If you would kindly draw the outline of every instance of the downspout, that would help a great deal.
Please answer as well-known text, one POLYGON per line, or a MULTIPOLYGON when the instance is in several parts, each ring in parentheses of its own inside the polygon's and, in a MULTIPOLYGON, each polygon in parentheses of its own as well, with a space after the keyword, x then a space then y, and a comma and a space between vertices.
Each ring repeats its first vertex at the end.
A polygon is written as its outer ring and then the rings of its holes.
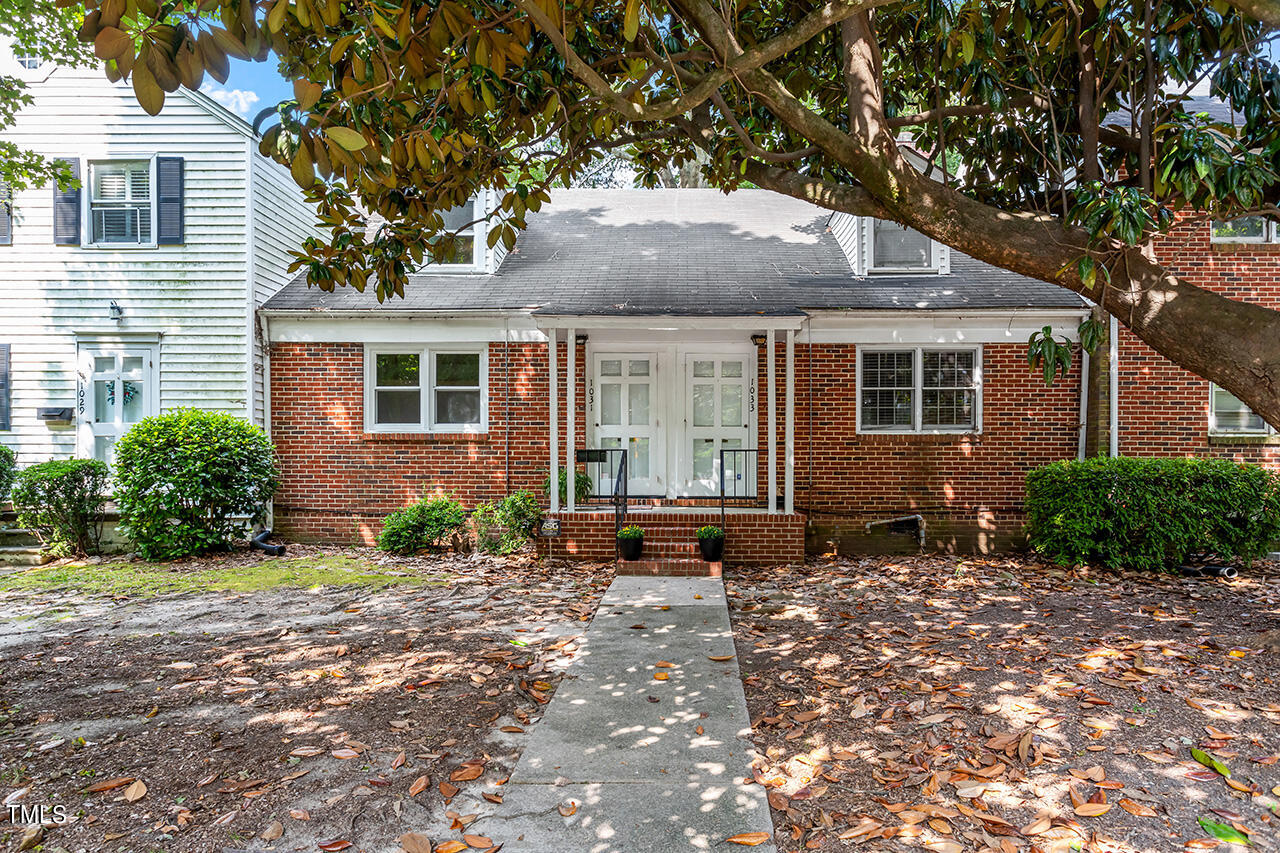
POLYGON ((504 403, 503 407, 504 417, 504 441, 505 495, 512 494, 510 442, 511 438, 511 423, 510 419, 511 403, 510 344, 509 318, 504 314, 504 403))
MULTIPOLYGON (((263 428, 270 440, 271 434, 271 401, 269 317, 259 314, 258 319, 262 345, 263 393, 264 393, 263 428)), ((274 514, 274 501, 270 500, 267 505, 266 530, 270 531, 275 529, 274 514)))
POLYGON ((1119 454, 1119 405, 1118 401, 1119 385, 1119 374, 1118 367, 1119 349, 1118 344, 1119 324, 1115 316, 1111 316, 1109 328, 1109 409, 1109 456, 1115 459, 1119 454))
POLYGON ((254 147, 252 138, 245 142, 245 238, 246 328, 246 419, 251 423, 255 423, 255 389, 256 385, 255 362, 256 341, 255 336, 255 315, 257 306, 255 287, 256 265, 256 238, 254 217, 256 208, 254 201, 255 184, 254 179, 254 147))

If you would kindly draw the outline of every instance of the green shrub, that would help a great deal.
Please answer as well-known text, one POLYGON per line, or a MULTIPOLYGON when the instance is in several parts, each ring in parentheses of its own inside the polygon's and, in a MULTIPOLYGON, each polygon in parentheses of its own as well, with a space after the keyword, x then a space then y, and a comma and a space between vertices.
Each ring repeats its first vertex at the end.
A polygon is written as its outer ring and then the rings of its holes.
POLYGON ((503 555, 510 554, 524 546, 536 533, 543 515, 535 495, 528 491, 518 491, 498 501, 478 505, 473 515, 476 528, 478 549, 484 552, 503 555))
POLYGON ((644 535, 644 529, 637 525, 627 525, 618 530, 616 537, 620 539, 642 539, 644 535))
POLYGON ((460 503, 449 498, 440 497, 419 502, 392 513, 384 520, 384 526, 377 539, 377 547, 381 550, 403 555, 413 554, 429 549, 437 549, 447 546, 455 533, 465 525, 468 513, 460 503))
MULTIPOLYGON (((584 471, 575 470, 575 503, 580 504, 585 503, 592 494, 593 486, 590 476, 584 471)), ((568 473, 566 468, 562 467, 559 470, 559 499, 562 506, 567 504, 567 478, 568 473)), ((549 497, 551 493, 551 477, 548 473, 543 484, 544 494, 549 497)))
POLYGON ((698 528, 695 535, 698 540, 707 539, 719 539, 725 536, 724 532, 720 527, 713 525, 706 525, 698 528))
POLYGON ((72 459, 45 462, 22 469, 16 476, 11 492, 19 526, 33 530, 46 551, 57 556, 97 553, 101 536, 102 516, 106 488, 110 475, 108 467, 101 461, 90 459, 72 459))
POLYGON ((1225 559, 1238 558, 1247 563, 1267 553, 1280 537, 1280 477, 1257 466, 1209 459, 1145 459, 1121 458, 1058 462, 1032 471, 1027 476, 1027 517, 1030 542, 1035 549, 1053 561, 1067 565, 1087 564, 1148 570, 1174 570, 1190 557, 1201 553, 1225 559))
POLYGON ((130 537, 139 556, 148 560, 167 560, 229 548, 235 538, 266 518, 267 505, 279 486, 279 474, 271 441, 261 428, 231 414, 190 409, 183 409, 144 419, 133 426, 115 445, 115 497, 120 513, 121 530, 130 537))
POLYGON ((0 502, 7 497, 13 484, 16 473, 16 457, 11 448, 0 445, 0 502))

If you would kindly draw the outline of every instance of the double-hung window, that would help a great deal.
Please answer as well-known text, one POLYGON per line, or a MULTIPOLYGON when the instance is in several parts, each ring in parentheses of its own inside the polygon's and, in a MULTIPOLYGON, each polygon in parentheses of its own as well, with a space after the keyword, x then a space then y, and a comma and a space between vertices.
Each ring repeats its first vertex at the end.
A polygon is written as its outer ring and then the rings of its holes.
POLYGON ((858 428, 860 432, 910 433, 915 432, 971 432, 980 429, 980 350, 973 348, 922 348, 858 349, 858 428))
POLYGON ((403 347, 371 348, 366 351, 366 429, 376 432, 481 432, 487 428, 486 378, 487 364, 484 348, 434 347, 407 348, 403 347))
POLYGON ((1211 226, 1211 241, 1217 243, 1257 243, 1280 242, 1280 224, 1263 216, 1248 216, 1226 221, 1214 221, 1211 226))
POLYGON ((433 242, 452 238, 452 249, 448 255, 438 261, 433 257, 427 258, 420 272, 432 274, 446 272, 473 273, 484 269, 487 229, 484 217, 484 208, 480 201, 481 195, 459 206, 440 213, 443 224, 433 242))
POLYGON ((114 160, 89 162, 89 211, 90 243, 97 245, 153 245, 153 218, 154 210, 152 164, 151 160, 114 160))
POLYGON ((1274 433, 1268 424, 1242 401, 1226 390, 1211 384, 1210 395, 1209 430, 1212 435, 1266 435, 1274 433))
POLYGON ((919 232, 889 220, 873 219, 870 224, 871 247, 870 271, 875 272, 922 272, 935 271, 937 267, 933 259, 933 246, 930 238, 919 232))

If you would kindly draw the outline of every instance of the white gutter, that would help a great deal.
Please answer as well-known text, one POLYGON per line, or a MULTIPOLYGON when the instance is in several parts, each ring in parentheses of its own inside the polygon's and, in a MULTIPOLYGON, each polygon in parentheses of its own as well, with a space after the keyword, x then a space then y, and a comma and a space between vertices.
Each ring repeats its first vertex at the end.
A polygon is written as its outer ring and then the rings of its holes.
POLYGON ((254 400, 255 382, 254 358, 256 346, 255 332, 256 326, 254 317, 256 308, 255 285, 256 259, 254 211, 254 184, 253 139, 245 141, 245 273, 246 295, 246 329, 245 333, 246 355, 246 419, 251 423, 255 422, 254 400))
POLYGON ((1119 456, 1119 403, 1118 399, 1119 387, 1119 374, 1118 370, 1119 348, 1118 344, 1119 324, 1115 316, 1110 316, 1109 325, 1109 443, 1109 456, 1113 458, 1119 456))

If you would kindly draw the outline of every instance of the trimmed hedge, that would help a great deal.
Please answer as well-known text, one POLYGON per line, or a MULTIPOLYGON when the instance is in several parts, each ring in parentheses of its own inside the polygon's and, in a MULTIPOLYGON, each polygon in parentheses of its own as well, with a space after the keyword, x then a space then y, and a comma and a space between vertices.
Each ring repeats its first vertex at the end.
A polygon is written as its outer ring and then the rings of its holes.
POLYGON ((1258 466, 1217 459, 1122 458, 1059 462, 1028 472, 1026 505, 1028 533, 1032 547, 1051 560, 1068 566, 1086 564, 1146 570, 1174 571, 1194 555, 1202 554, 1248 562, 1269 552, 1280 537, 1280 477, 1258 466))
POLYGON ((14 451, 6 446, 0 444, 0 502, 8 497, 15 478, 17 466, 14 451))
POLYGON ((511 554, 523 547, 536 535, 543 514, 534 493, 522 489, 496 502, 483 503, 477 506, 473 514, 476 531, 477 549, 485 553, 504 555, 511 554))
POLYGON ((45 551, 59 557, 84 554, 95 554, 99 551, 106 489, 110 476, 107 465, 95 459, 50 460, 19 471, 11 490, 12 501, 17 512, 17 525, 33 530, 45 551))
POLYGON ((230 548, 233 540, 266 518, 267 505, 278 487, 279 474, 271 441, 261 428, 231 414, 190 409, 182 409, 138 421, 115 445, 115 498, 119 508, 121 525, 144 560, 167 560, 230 548))

